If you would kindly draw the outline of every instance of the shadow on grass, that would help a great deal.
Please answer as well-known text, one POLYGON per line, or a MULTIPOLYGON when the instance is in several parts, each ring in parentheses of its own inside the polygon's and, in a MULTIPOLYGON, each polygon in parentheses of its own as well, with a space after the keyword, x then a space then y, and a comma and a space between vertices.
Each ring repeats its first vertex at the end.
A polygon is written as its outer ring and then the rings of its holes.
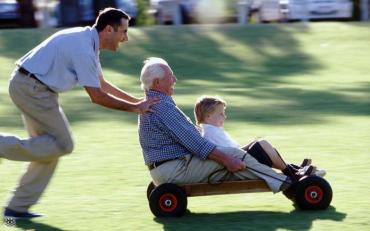
MULTIPOLYGON (((230 103, 227 109, 227 113, 231 121, 243 123, 252 123, 268 124, 272 126, 304 124, 318 124, 328 122, 325 116, 338 115, 346 115, 370 116, 370 102, 366 97, 370 91, 370 84, 363 84, 363 87, 356 86, 342 90, 350 93, 356 92, 365 96, 352 96, 344 94, 340 90, 336 91, 314 90, 303 90, 296 88, 269 89, 265 91, 253 90, 241 93, 234 91, 223 90, 228 95, 233 95, 242 94, 249 97, 268 101, 273 99, 288 103, 283 105, 278 103, 276 105, 266 104, 255 105, 246 109, 245 105, 236 106, 225 97, 223 98, 230 103)), ((76 124, 95 120, 100 121, 113 121, 125 123, 136 124, 138 120, 136 114, 130 113, 123 113, 119 111, 111 110, 90 103, 87 96, 84 95, 68 99, 68 103, 61 105, 71 124, 76 124)), ((0 98, 0 104, 9 106, 6 114, 0 115, 1 123, 1 127, 10 128, 23 126, 19 112, 16 107, 6 103, 0 98)), ((194 121, 193 110, 193 105, 183 105, 179 104, 180 109, 194 121)), ((202 95, 201 88, 189 90, 182 94, 202 95)), ((183 93, 180 90, 179 94, 175 93, 177 98, 183 93)))
POLYGON ((68 231, 66 230, 60 229, 56 227, 46 224, 35 222, 37 221, 25 220, 20 220, 16 222, 16 227, 19 228, 26 230, 44 231, 68 231))
MULTIPOLYGON (((181 79, 192 80, 205 80, 225 83, 236 81, 229 75, 236 74, 244 77, 237 80, 250 87, 273 86, 278 83, 283 83, 292 75, 296 73, 312 73, 322 68, 321 64, 312 56, 308 54, 302 49, 302 45, 295 37, 296 33, 307 33, 307 28, 302 26, 290 27, 279 25, 266 25, 250 27, 244 27, 237 25, 221 25, 219 26, 201 26, 153 27, 140 29, 140 33, 130 35, 130 43, 124 46, 117 52, 102 51, 100 57, 103 69, 110 69, 122 73, 132 75, 138 78, 143 61, 146 57, 155 56, 165 58, 181 79), (257 67, 254 62, 257 57, 259 61, 257 67)), ((26 53, 57 30, 38 30, 6 30, 0 33, 0 41, 3 45, 0 49, 1 56, 16 60, 26 53), (21 39, 25 41, 21 45, 17 42, 21 39)), ((193 87, 195 84, 186 84, 187 87, 193 87)))
MULTIPOLYGON (((142 29, 140 35, 132 34, 131 44, 124 48, 118 55, 110 52, 101 52, 101 58, 103 67, 126 73, 131 75, 138 76, 143 60, 147 57, 154 56, 161 57, 167 60, 172 68, 181 80, 197 80, 227 83, 236 81, 230 76, 234 74, 244 77, 237 80, 238 84, 242 83, 250 87, 256 87, 273 86, 278 83, 285 83, 286 79, 297 73, 312 73, 324 67, 312 56, 308 54, 302 49, 302 45, 295 37, 296 33, 307 33, 307 30, 299 26, 292 28, 279 25, 266 25, 251 27, 243 27, 236 25, 194 26, 166 27, 153 27, 142 29), (258 66, 254 61, 258 60, 258 66)), ((185 84, 186 87, 194 87, 194 84, 185 84)))
POLYGON ((292 230, 309 230, 315 220, 324 220, 341 221, 346 217, 346 213, 337 212, 334 207, 330 206, 326 211, 306 211, 294 210, 288 213, 282 212, 256 211, 244 211, 212 214, 204 213, 190 213, 181 218, 155 218, 154 220, 158 223, 163 224, 164 230, 168 231, 177 230, 201 230, 205 231, 208 230, 212 231, 217 230, 255 230, 272 231, 281 229, 292 230))

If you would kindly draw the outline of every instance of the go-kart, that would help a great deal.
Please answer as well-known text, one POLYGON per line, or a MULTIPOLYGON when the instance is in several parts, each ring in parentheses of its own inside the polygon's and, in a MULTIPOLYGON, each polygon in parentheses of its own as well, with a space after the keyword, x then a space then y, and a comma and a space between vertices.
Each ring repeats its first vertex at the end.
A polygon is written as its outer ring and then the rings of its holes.
MULTIPOLYGON (((238 193, 265 192, 271 191, 263 180, 244 180, 240 181, 226 181, 218 183, 202 183, 178 185, 170 183, 165 183, 160 185, 156 185, 152 182, 148 185, 147 192, 147 197, 149 201, 149 206, 152 213, 157 217, 178 217, 184 215, 187 209, 187 197, 214 195, 238 193)), ((321 210, 325 209, 330 205, 332 198, 332 189, 329 183, 324 178, 312 175, 303 177, 298 181, 292 184, 288 189, 283 192, 285 196, 292 200, 295 207, 304 210, 321 210)))

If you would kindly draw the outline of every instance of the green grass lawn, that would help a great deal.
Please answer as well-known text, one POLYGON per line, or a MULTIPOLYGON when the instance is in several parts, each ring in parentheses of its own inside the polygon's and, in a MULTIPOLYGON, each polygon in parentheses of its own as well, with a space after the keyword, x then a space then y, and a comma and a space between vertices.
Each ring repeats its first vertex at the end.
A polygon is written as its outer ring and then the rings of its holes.
MULTIPOLYGON (((189 198, 190 214, 178 219, 155 219, 149 209, 146 197, 146 188, 150 180, 150 175, 144 164, 138 141, 136 115, 114 111, 91 104, 84 90, 80 87, 61 95, 61 103, 70 121, 76 143, 75 151, 70 155, 62 158, 53 180, 39 203, 31 209, 38 212, 47 213, 46 217, 29 222, 19 222, 18 228, 7 228, 0 223, 0 230, 68 230, 72 231, 103 230, 280 230, 370 230, 369 170, 370 138, 370 24, 360 23, 313 23, 309 24, 281 24, 240 26, 235 25, 132 28, 129 33, 130 41, 122 47, 117 54, 102 52, 101 60, 106 78, 126 90, 138 96, 142 95, 138 78, 143 59, 152 56, 158 56, 167 59, 178 79, 174 97, 180 107, 193 119, 192 110, 196 98, 203 94, 219 95, 228 101, 226 130, 240 143, 245 143, 256 137, 262 137, 272 142, 289 162, 299 163, 304 157, 312 157, 314 164, 327 170, 326 178, 331 184, 334 194, 331 207, 324 211, 297 211, 282 194, 262 193, 227 195, 189 198)), ((17 110, 10 101, 7 90, 9 76, 17 59, 56 30, 0 30, 0 132, 14 133, 23 137, 27 136, 17 110)), ((0 202, 3 206, 26 164, 2 160, 0 167, 0 202)))

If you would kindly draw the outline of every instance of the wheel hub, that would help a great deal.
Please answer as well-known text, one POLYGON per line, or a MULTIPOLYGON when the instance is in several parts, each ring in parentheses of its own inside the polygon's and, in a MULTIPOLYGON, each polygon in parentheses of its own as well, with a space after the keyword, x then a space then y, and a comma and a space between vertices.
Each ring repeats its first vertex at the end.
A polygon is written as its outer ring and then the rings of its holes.
POLYGON ((170 193, 166 193, 162 195, 159 200, 159 205, 162 210, 166 212, 171 212, 176 209, 178 201, 177 202, 177 198, 174 194, 170 193))
POLYGON ((169 201, 168 199, 164 201, 164 205, 167 207, 171 207, 172 203, 170 199, 169 201))
POLYGON ((318 193, 316 192, 311 192, 310 194, 311 198, 316 199, 318 197, 318 193))
POLYGON ((321 202, 323 198, 324 194, 324 193, 321 187, 314 185, 307 187, 305 191, 305 197, 306 201, 310 203, 311 204, 317 204, 321 202))

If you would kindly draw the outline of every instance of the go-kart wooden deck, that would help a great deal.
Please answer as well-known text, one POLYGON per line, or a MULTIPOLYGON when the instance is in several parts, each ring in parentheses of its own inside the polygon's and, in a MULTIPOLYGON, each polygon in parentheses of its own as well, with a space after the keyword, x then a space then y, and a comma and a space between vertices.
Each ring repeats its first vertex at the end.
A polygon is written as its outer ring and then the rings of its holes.
POLYGON ((192 184, 178 185, 184 189, 186 194, 188 197, 197 196, 215 195, 226 194, 246 193, 251 192, 269 192, 271 191, 267 185, 263 180, 245 180, 241 181, 227 181, 219 183, 209 184, 211 183, 200 183, 192 184))

